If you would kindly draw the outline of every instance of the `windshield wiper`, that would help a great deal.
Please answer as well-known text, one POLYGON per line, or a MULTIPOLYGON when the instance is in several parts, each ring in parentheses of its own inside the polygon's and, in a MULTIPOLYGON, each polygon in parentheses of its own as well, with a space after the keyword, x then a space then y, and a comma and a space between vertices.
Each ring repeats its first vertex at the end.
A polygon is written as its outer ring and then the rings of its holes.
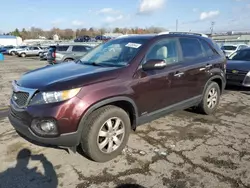
POLYGON ((79 60, 75 62, 77 63, 81 63, 85 65, 99 66, 104 67, 104 65, 99 63, 93 62, 84 61, 84 62, 80 60, 79 60))

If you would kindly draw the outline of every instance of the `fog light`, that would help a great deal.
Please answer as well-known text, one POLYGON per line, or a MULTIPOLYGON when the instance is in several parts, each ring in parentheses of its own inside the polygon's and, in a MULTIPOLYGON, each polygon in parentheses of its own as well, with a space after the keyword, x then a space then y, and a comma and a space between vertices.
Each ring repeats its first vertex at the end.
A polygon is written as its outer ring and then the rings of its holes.
POLYGON ((58 133, 56 122, 55 120, 51 119, 42 120, 40 119, 36 119, 32 121, 31 128, 34 133, 41 136, 56 136, 58 133))
POLYGON ((46 122, 41 122, 40 127, 42 131, 43 129, 43 131, 48 133, 53 131, 55 129, 55 125, 54 122, 48 121, 44 121, 46 122))

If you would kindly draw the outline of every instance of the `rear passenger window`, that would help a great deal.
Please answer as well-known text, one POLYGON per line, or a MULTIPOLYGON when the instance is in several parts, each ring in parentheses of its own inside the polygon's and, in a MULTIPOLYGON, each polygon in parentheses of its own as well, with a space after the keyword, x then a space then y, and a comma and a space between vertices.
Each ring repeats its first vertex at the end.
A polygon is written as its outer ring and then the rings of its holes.
POLYGON ((86 52, 86 50, 85 46, 73 46, 72 51, 77 52, 86 52))
POLYGON ((198 39, 190 38, 180 38, 180 43, 183 55, 184 60, 191 60, 198 59, 204 57, 204 55, 201 44, 198 39))
POLYGON ((200 40, 201 44, 202 44, 203 48, 204 49, 207 56, 210 57, 216 55, 216 53, 214 51, 209 45, 206 41, 202 40, 200 40))
POLYGON ((67 51, 69 47, 70 46, 57 46, 57 51, 67 51))

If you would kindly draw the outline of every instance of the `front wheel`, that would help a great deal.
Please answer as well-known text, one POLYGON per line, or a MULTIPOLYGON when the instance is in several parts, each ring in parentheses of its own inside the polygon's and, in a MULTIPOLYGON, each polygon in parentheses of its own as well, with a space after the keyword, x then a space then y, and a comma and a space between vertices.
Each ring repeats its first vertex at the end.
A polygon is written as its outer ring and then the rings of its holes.
POLYGON ((220 96, 221 93, 219 85, 215 82, 210 82, 207 86, 204 93, 203 98, 201 102, 198 106, 198 110, 202 113, 208 115, 213 114, 216 110, 219 104, 220 96))
POLYGON ((24 53, 19 54, 22 56, 20 57, 24 57, 22 58, 26 57, 26 54, 24 53))
POLYGON ((122 109, 118 107, 112 105, 108 105, 100 108, 95 111, 88 117, 82 133, 81 144, 83 150, 86 155, 92 160, 98 162, 105 162, 111 160, 119 155, 127 144, 131 128, 131 125, 129 115, 122 109))

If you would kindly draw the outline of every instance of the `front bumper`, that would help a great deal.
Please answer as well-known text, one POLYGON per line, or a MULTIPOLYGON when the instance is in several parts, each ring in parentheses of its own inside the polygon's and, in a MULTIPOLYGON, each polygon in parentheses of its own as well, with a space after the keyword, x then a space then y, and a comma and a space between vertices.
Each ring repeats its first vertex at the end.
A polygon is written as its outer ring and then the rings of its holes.
POLYGON ((60 103, 56 103, 40 105, 29 106, 24 109, 19 109, 11 99, 10 107, 8 116, 9 120, 12 125, 20 135, 24 135, 27 140, 35 142, 41 145, 61 146, 66 147, 73 147, 79 145, 81 137, 81 133, 82 129, 80 129, 79 123, 82 117, 83 110, 84 105, 80 99, 76 97, 69 100, 60 103), (55 119, 58 132, 58 135, 52 136, 45 135, 41 135, 34 131, 34 129, 31 129, 31 125, 34 119, 55 119))
POLYGON ((10 111, 8 117, 10 122, 17 132, 24 138, 28 141, 34 143, 38 145, 51 146, 73 147, 77 146, 79 144, 80 134, 79 132, 70 133, 64 134, 59 135, 61 136, 51 138, 47 138, 38 136, 34 133, 33 132, 28 125, 25 124, 20 120, 14 116, 13 115, 10 111))

